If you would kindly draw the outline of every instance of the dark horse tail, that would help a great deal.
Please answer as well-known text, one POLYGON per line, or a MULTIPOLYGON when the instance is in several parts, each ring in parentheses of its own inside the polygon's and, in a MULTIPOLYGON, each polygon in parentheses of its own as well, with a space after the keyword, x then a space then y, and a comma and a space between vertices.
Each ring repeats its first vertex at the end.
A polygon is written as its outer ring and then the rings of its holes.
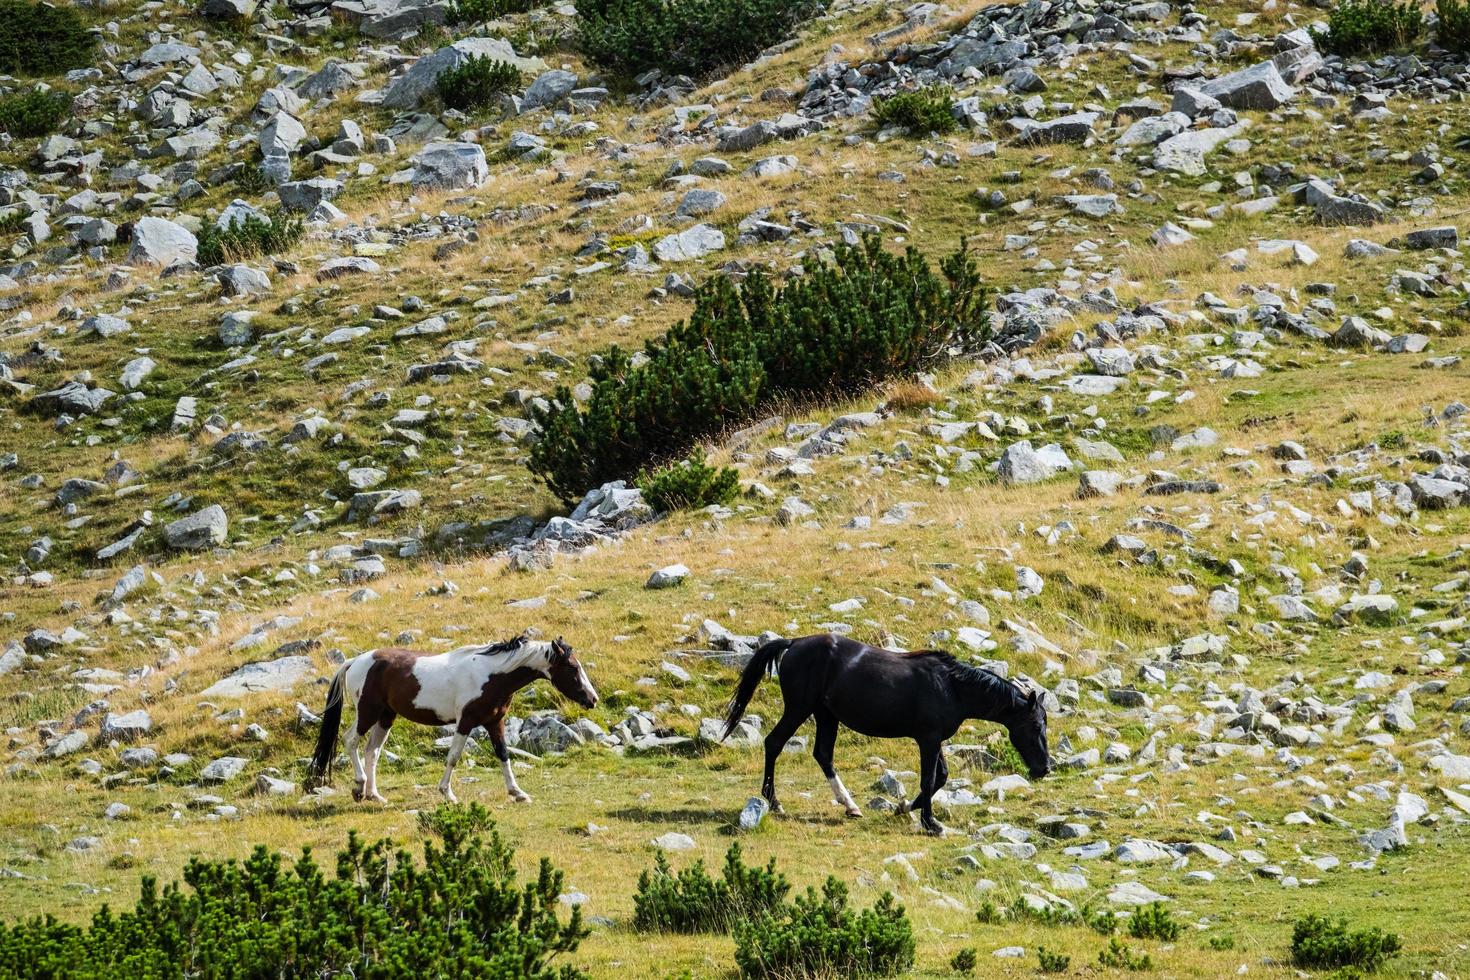
POLYGON ((330 784, 332 763, 335 757, 344 698, 343 693, 344 679, 347 668, 345 664, 336 674, 329 689, 322 719, 320 732, 312 759, 309 766, 306 789, 330 784))
POLYGON ((762 645, 755 653, 742 672, 738 687, 728 706, 721 741, 729 737, 744 714, 748 705, 764 675, 775 673, 779 657, 790 647, 792 641, 785 639, 777 639, 762 645))

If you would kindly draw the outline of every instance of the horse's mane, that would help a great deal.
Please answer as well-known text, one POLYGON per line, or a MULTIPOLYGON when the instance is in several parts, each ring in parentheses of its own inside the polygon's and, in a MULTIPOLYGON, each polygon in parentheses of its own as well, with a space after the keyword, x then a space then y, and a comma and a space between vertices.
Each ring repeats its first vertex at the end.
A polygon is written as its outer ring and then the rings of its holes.
POLYGON ((1005 696, 1014 701, 1020 698, 1022 693, 1017 685, 989 670, 963 663, 948 652, 937 650, 920 650, 904 653, 905 657, 925 660, 931 663, 943 674, 957 683, 979 685, 987 688, 988 692, 998 697, 1005 696))
POLYGON ((476 654, 481 655, 493 655, 513 651, 518 649, 529 640, 529 634, 523 633, 510 639, 476 648, 476 654))

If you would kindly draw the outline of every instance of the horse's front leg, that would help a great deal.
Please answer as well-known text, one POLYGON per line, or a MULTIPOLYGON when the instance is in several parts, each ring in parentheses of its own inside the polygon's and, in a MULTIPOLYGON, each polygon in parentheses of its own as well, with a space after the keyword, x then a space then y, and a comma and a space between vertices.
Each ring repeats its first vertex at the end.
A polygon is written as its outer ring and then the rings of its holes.
POLYGON ((451 780, 453 769, 461 757, 467 741, 467 735, 457 731, 453 737, 448 752, 445 771, 438 788, 446 800, 451 803, 458 803, 457 798, 452 789, 451 780))
POLYGON ((506 790, 516 803, 530 803, 533 799, 519 787, 512 766, 504 735, 504 715, 492 719, 487 727, 489 732, 494 752, 502 767, 506 790))
POLYGON ((924 830, 930 834, 939 835, 943 834, 945 828, 933 817, 932 806, 932 798, 938 787, 939 768, 942 764, 942 744, 937 743, 920 743, 920 763, 921 785, 920 792, 911 805, 910 809, 920 809, 920 823, 924 830))

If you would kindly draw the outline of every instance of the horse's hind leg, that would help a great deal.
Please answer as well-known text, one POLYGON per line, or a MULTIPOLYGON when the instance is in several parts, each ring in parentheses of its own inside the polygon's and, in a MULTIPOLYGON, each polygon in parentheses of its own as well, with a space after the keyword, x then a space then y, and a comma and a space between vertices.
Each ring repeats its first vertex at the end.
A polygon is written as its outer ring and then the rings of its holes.
POLYGON ((359 750, 361 737, 359 723, 362 716, 362 706, 358 705, 357 716, 347 730, 344 740, 344 746, 353 770, 354 785, 352 793, 354 800, 363 800, 366 777, 362 758, 359 750))
POLYGON ((834 749, 839 727, 838 718, 827 708, 819 708, 815 714, 816 728, 813 751, 813 756, 829 782, 835 801, 843 806, 848 816, 856 818, 862 815, 860 809, 836 772, 833 763, 834 749))
POLYGON ((377 790, 377 767, 381 751, 389 735, 395 716, 392 712, 385 710, 367 736, 366 761, 366 783, 364 789, 365 798, 379 802, 388 802, 377 790))
POLYGON ((765 753, 765 763, 762 787, 762 794, 769 804, 772 811, 778 813, 784 812, 776 797, 774 780, 776 760, 785 745, 810 715, 810 712, 803 714, 794 714, 788 705, 787 711, 776 724, 764 739, 765 753))

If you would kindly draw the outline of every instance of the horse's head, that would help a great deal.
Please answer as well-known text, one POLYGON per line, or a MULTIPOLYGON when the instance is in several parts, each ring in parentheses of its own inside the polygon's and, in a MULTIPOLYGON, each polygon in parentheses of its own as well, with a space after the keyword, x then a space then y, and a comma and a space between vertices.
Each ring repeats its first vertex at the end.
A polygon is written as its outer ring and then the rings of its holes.
POLYGON ((576 657, 571 647, 559 637, 552 641, 548 661, 548 677, 558 691, 585 709, 590 709, 595 706, 599 698, 584 669, 576 657))
POLYGON ((1004 720, 1012 744, 1027 767, 1032 779, 1044 778, 1050 771, 1051 767, 1047 738, 1047 715, 1043 699, 1038 691, 1032 690, 1022 699, 1022 703, 1012 716, 1004 720))

